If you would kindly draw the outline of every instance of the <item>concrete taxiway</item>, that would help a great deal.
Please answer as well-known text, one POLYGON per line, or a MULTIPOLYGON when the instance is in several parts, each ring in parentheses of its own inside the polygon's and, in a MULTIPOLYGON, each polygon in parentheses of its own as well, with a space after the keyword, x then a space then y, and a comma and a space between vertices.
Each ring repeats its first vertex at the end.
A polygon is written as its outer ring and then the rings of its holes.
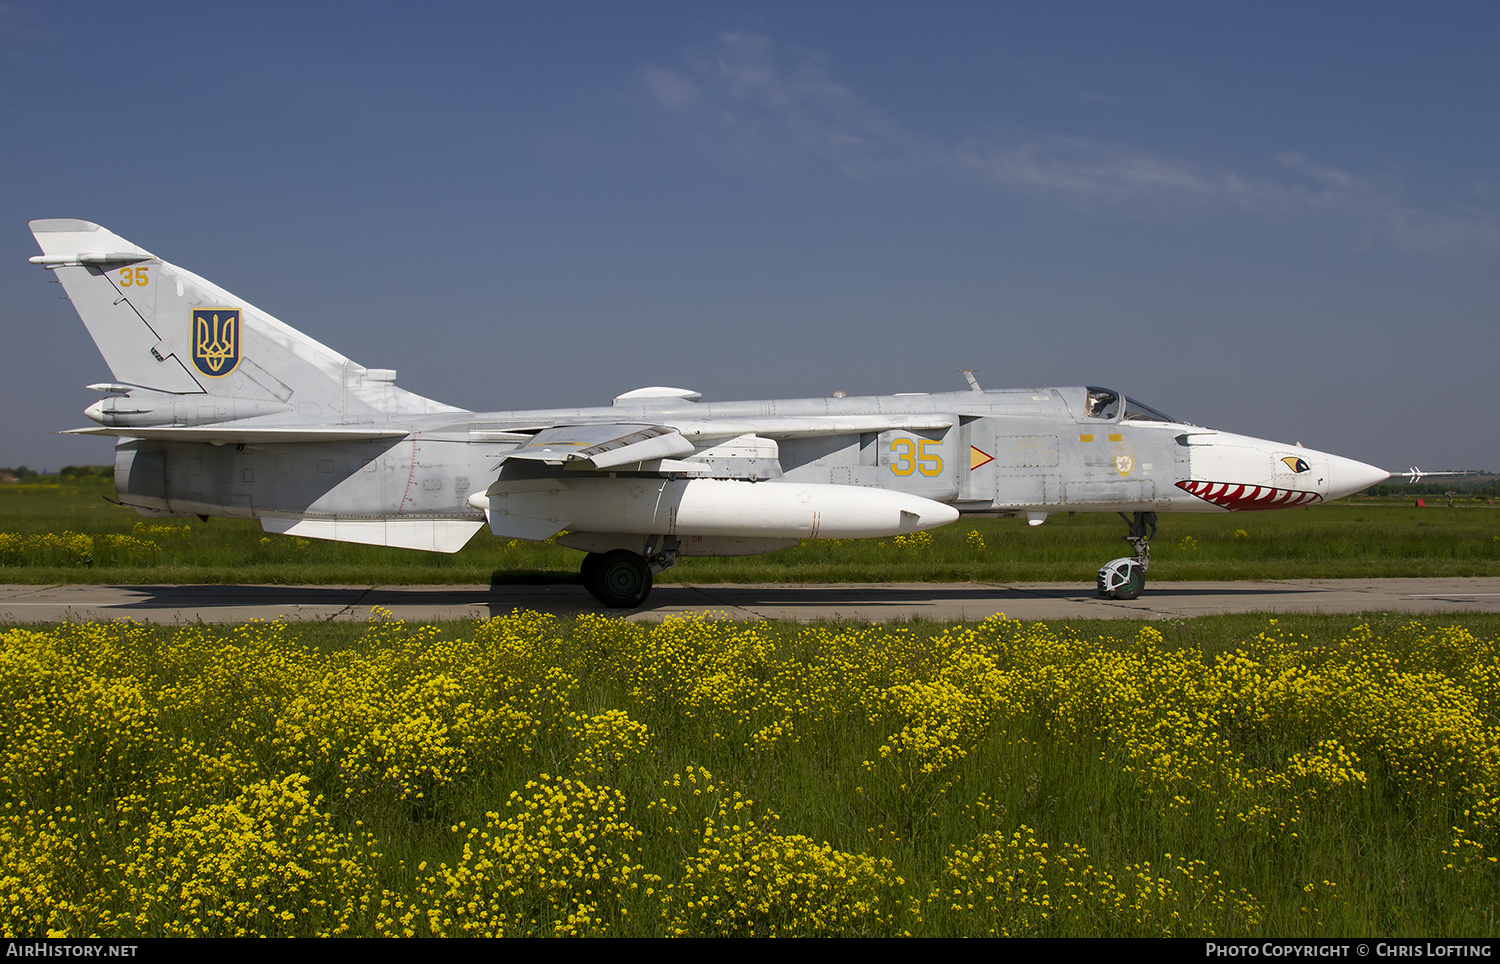
MULTIPOLYGON (((999 613, 1024 621, 1115 618, 1176 619, 1223 613, 1331 613, 1394 612, 1425 616, 1500 611, 1500 578, 1285 580, 1270 582, 1154 582, 1137 601, 1100 599, 1090 586, 1073 583, 990 584, 668 585, 656 587, 645 607, 616 613, 630 620, 649 621, 683 614, 707 614, 724 618, 884 622, 917 618, 945 621, 980 620, 999 613)), ((201 586, 0 585, 0 624, 126 619, 166 624, 243 622, 251 620, 367 621, 382 609, 408 622, 483 619, 521 609, 568 615, 602 610, 580 586, 563 583, 544 585, 440 586, 201 586)))

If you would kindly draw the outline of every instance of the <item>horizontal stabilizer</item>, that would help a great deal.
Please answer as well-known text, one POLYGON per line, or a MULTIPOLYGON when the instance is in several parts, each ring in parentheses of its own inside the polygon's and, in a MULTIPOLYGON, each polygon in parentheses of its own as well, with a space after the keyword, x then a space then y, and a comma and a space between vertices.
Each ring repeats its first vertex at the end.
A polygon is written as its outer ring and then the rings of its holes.
POLYGON ((264 531, 302 537, 450 553, 458 552, 484 524, 479 520, 377 519, 308 519, 300 517, 262 517, 261 522, 264 531))

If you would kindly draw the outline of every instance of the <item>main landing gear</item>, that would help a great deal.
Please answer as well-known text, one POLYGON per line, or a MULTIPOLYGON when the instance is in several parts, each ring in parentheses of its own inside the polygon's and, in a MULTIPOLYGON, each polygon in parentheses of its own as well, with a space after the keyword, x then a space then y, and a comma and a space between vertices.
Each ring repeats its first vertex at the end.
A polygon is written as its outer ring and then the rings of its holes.
POLYGON ((678 543, 676 538, 668 536, 647 541, 644 554, 625 549, 617 549, 602 553, 591 552, 586 555, 580 570, 583 585, 600 603, 611 608, 633 608, 643 603, 652 589, 653 575, 671 567, 676 562, 678 543))
POLYGON ((1128 534, 1122 538, 1130 543, 1135 551, 1134 556, 1118 558, 1107 563, 1098 571, 1097 588, 1100 596, 1116 599, 1136 599, 1144 589, 1145 575, 1149 565, 1149 539, 1154 537, 1157 527, 1157 514, 1153 512, 1135 512, 1133 519, 1120 512, 1120 516, 1125 520, 1129 528, 1128 534))

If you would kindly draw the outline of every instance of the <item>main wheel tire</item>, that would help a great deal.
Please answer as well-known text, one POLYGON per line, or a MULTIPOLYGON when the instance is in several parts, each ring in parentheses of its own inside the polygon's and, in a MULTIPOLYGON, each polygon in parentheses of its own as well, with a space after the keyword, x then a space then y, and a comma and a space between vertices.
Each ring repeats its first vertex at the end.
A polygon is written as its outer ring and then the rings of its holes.
POLYGON ((600 553, 590 552, 585 557, 580 568, 581 581, 586 590, 597 599, 600 598, 600 580, 599 569, 604 555, 600 553))
POLYGON ((626 550, 614 550, 602 555, 594 567, 592 585, 586 584, 593 595, 606 606, 612 608, 633 608, 645 600, 652 587, 652 576, 649 563, 639 554, 626 550))

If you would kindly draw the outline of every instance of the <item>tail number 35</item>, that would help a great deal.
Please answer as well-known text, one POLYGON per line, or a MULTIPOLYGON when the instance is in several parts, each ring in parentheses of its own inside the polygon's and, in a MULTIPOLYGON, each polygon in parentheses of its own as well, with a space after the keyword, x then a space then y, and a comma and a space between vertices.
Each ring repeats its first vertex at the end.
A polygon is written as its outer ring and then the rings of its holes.
POLYGON ((893 454, 891 469, 894 474, 900 476, 909 476, 916 472, 928 477, 939 476, 943 470, 943 461, 941 455, 935 450, 942 445, 942 440, 902 438, 896 438, 891 441, 890 448, 893 454))

